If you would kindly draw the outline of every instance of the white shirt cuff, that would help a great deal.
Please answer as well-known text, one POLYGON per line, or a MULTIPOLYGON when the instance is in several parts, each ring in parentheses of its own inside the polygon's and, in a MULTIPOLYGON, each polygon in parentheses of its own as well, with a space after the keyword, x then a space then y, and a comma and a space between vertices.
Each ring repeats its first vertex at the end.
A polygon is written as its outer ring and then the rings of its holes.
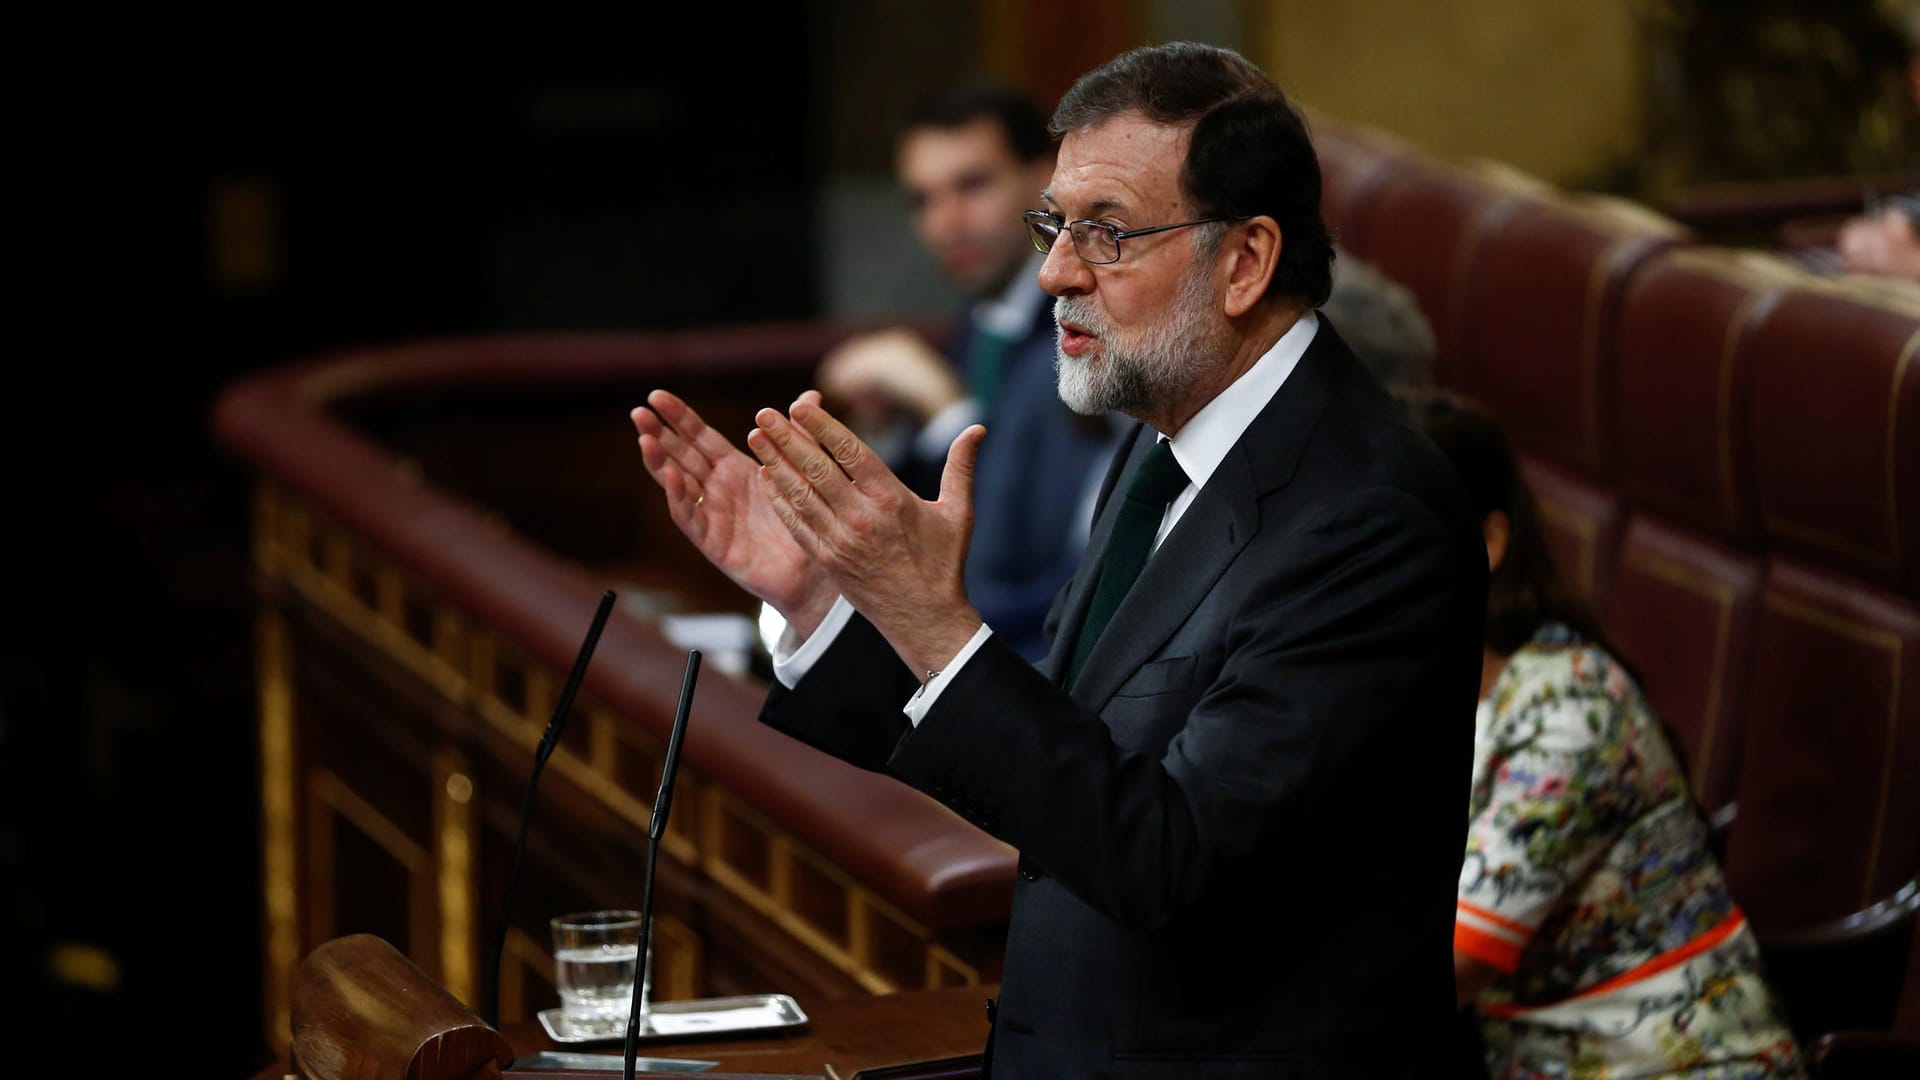
POLYGON ((792 689, 805 676, 843 630, 854 613, 854 607, 841 595, 811 635, 802 642, 790 623, 783 629, 771 650, 775 678, 787 689, 792 689))
POLYGON ((981 420, 981 408, 972 397, 963 397, 938 411, 915 436, 914 446, 923 458, 943 461, 953 441, 969 426, 981 420))
POLYGON ((916 728, 931 709, 944 688, 978 649, 992 634, 990 627, 983 623, 964 646, 938 673, 934 674, 906 704, 902 710, 916 728))

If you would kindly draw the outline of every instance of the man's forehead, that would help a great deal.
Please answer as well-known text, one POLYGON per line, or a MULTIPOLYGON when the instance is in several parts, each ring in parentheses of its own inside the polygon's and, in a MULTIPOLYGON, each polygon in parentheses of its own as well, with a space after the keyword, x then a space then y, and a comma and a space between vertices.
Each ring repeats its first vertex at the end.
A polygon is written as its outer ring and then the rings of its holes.
POLYGON ((1005 167, 1017 164, 1017 159, 1003 125, 991 117, 978 117, 956 126, 929 126, 913 129, 903 135, 897 151, 899 167, 904 172, 986 167, 1005 167))
POLYGON ((1077 210, 1094 207, 1151 212, 1180 206, 1179 176, 1193 125, 1156 123, 1135 112, 1123 114, 1067 133, 1061 142, 1054 171, 1045 197, 1059 207, 1077 210))

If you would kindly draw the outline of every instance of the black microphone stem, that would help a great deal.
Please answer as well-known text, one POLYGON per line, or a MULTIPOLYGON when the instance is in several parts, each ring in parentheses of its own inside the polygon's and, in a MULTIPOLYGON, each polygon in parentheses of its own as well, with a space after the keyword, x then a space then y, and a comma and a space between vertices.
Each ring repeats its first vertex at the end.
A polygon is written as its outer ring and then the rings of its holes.
POLYGON ((640 1006, 645 992, 648 973, 656 862, 661 840, 665 834, 674 783, 702 654, 697 650, 690 650, 675 716, 664 759, 660 784, 651 812, 645 867, 641 921, 634 986, 626 1032, 623 1071, 623 1080, 634 1080, 638 1043, 640 1006))
POLYGON ((534 808, 538 783, 547 761, 555 748, 615 600, 615 593, 608 589, 603 594, 593 620, 534 755, 534 762, 524 794, 507 887, 493 948, 488 955, 483 978, 484 1019, 491 1026, 498 1028, 499 972, 515 906, 527 836, 534 808))

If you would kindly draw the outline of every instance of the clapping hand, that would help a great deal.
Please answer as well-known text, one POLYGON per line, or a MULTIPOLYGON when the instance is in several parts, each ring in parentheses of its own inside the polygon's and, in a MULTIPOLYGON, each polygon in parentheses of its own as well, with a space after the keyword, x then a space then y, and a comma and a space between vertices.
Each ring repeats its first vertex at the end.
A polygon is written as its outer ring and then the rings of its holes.
POLYGON ((671 519, 711 563, 741 587, 776 608, 802 638, 809 636, 833 604, 836 593, 826 574, 779 519, 761 489, 760 465, 705 423, 696 411, 668 391, 656 390, 631 414, 645 467, 666 494, 671 519))
POLYGON ((819 395, 810 391, 796 400, 785 417, 775 409, 762 409, 746 443, 763 464, 758 480, 766 508, 794 546, 827 578, 831 591, 843 595, 876 627, 913 671, 942 668, 976 632, 982 621, 966 599, 962 574, 973 522, 972 487, 974 466, 985 429, 975 424, 960 434, 950 449, 937 501, 922 501, 894 476, 867 445, 821 407, 819 395))

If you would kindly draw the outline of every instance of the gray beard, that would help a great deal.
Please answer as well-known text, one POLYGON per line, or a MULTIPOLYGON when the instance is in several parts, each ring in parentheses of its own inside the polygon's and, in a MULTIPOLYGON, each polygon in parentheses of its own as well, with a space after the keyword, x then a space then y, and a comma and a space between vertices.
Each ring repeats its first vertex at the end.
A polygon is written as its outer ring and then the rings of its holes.
POLYGON ((1227 326, 1217 312, 1207 275, 1211 267, 1197 260, 1185 276, 1168 316, 1141 332, 1135 340, 1117 339, 1090 299, 1079 296, 1057 298, 1055 305, 1056 321, 1067 321, 1087 329, 1096 339, 1105 364, 1097 369, 1088 360, 1072 357, 1057 348, 1055 361, 1059 397, 1074 411, 1087 416, 1117 411, 1137 416, 1150 407, 1180 400, 1219 359, 1227 326))

